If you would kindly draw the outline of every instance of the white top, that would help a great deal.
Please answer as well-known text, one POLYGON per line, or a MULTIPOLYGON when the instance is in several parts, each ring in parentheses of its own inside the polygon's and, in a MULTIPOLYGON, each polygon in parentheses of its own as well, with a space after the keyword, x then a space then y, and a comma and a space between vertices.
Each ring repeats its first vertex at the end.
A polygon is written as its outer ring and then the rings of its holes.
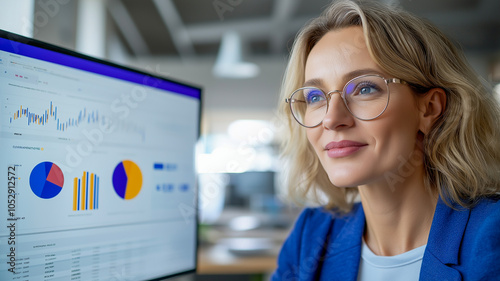
POLYGON ((400 280, 407 281, 418 281, 423 257, 426 245, 414 249, 399 255, 391 256, 378 256, 373 253, 363 239, 361 254, 360 264, 358 277, 358 281, 385 281, 389 280, 394 281, 400 280))

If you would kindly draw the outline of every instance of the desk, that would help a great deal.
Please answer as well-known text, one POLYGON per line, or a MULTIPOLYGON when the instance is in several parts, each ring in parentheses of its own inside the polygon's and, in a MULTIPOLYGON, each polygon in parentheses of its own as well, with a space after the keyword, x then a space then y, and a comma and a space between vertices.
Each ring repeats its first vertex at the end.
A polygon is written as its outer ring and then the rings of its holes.
POLYGON ((272 273, 276 268, 277 258, 283 243, 288 236, 292 224, 299 212, 295 210, 271 217, 246 210, 230 209, 225 209, 219 218, 218 223, 213 225, 204 227, 203 232, 203 241, 200 245, 198 252, 198 274, 263 274, 272 273), (250 215, 256 217, 262 222, 262 226, 255 229, 244 231, 236 231, 227 226, 235 218, 250 215), (275 222, 282 221, 286 227, 271 227, 268 221, 275 222))
POLYGON ((270 252, 269 254, 245 256, 235 255, 230 252, 222 245, 213 245, 209 246, 200 247, 198 254, 198 267, 197 274, 256 274, 269 273, 274 271, 276 267, 277 252, 270 252))

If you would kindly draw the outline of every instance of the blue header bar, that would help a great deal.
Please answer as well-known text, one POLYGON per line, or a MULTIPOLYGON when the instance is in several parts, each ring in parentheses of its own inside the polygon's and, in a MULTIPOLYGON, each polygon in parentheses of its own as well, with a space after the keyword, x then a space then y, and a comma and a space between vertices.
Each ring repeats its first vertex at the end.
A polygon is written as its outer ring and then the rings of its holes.
POLYGON ((85 71, 131 82, 177 93, 183 95, 199 99, 201 95, 200 89, 175 82, 129 69, 121 67, 117 65, 115 66, 111 63, 103 61, 75 53, 75 55, 68 54, 11 40, 0 37, 0 50, 44 61, 58 64, 85 71))

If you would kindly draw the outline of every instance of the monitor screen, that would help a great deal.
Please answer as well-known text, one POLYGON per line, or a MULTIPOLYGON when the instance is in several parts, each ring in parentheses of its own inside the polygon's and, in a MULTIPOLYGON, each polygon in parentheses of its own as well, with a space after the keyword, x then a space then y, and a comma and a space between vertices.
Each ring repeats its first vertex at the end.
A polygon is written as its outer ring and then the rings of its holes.
POLYGON ((4 170, 0 194, 0 280, 152 280, 194 271, 196 267, 197 230, 196 185, 194 162, 194 148, 199 134, 201 89, 197 87, 120 66, 0 30, 0 169, 4 170))
POLYGON ((275 175, 274 171, 248 171, 241 173, 233 173, 229 174, 228 192, 228 196, 226 204, 229 206, 241 207, 245 208, 252 207, 256 207, 256 202, 258 205, 265 203, 266 198, 275 198, 275 189, 274 185, 275 175))

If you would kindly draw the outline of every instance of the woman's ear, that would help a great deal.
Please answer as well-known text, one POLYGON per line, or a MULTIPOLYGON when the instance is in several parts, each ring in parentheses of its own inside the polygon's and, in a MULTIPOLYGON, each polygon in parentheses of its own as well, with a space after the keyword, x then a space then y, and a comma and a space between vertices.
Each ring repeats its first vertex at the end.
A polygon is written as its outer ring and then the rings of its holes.
POLYGON ((446 107, 447 98, 446 93, 443 89, 439 88, 433 88, 423 95, 419 100, 419 108, 421 113, 420 118, 420 125, 419 130, 426 135, 428 134, 432 127, 435 121, 443 114, 446 107))

